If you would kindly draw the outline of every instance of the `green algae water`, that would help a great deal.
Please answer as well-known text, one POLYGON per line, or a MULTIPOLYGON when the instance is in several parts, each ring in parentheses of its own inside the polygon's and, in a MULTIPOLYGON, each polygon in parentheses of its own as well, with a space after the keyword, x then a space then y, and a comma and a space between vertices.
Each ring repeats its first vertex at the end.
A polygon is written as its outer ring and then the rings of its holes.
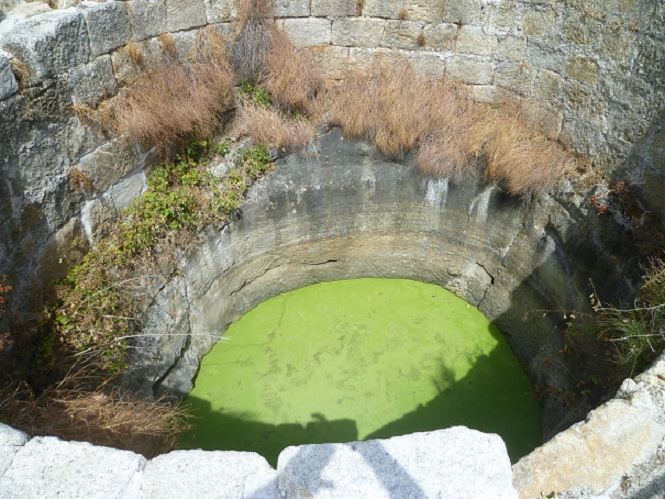
POLYGON ((229 328, 224 337, 203 360, 188 400, 195 416, 192 429, 180 437, 180 448, 252 451, 264 455, 273 466, 284 447, 309 443, 343 442, 381 438, 462 425, 503 437, 513 462, 540 445, 541 410, 529 381, 499 330, 476 309, 440 286, 407 280, 391 279, 359 279, 321 283, 277 296, 257 306, 229 328))

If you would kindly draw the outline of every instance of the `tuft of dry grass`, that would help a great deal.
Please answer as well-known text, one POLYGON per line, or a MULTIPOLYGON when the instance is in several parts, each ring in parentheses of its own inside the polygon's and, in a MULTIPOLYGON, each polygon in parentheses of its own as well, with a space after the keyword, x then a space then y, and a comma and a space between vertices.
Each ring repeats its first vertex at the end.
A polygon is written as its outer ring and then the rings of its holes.
POLYGON ((472 101, 455 83, 419 76, 407 60, 384 60, 379 55, 371 69, 351 69, 332 94, 329 106, 331 123, 342 127, 346 135, 353 139, 363 138, 373 141, 379 150, 394 158, 410 150, 418 149, 416 161, 418 167, 423 173, 434 176, 448 176, 457 181, 473 175, 483 168, 485 177, 494 181, 510 194, 528 196, 547 190, 568 171, 573 171, 576 158, 560 144, 539 133, 525 118, 520 106, 514 103, 480 103, 472 101))
POLYGON ((194 44, 189 55, 189 59, 192 63, 201 64, 206 64, 221 68, 225 72, 232 72, 230 60, 231 56, 228 45, 230 41, 228 37, 218 32, 212 26, 208 26, 197 33, 194 44))
POLYGON ((119 133, 131 137, 143 146, 150 147, 160 144, 173 143, 192 136, 208 137, 217 129, 219 122, 219 115, 228 108, 232 101, 233 91, 233 75, 226 64, 222 62, 215 64, 199 64, 195 63, 184 65, 174 61, 165 64, 145 75, 130 88, 125 90, 118 101, 115 112, 115 130, 119 133))
POLYGON ((63 388, 59 386, 51 388, 36 396, 29 392, 20 395, 14 394, 4 399, 0 405, 4 417, 10 425, 31 435, 54 436, 65 440, 86 441, 95 444, 133 451, 150 458, 173 449, 176 436, 188 427, 186 410, 163 397, 152 401, 105 385, 90 392, 84 387, 63 388))
POLYGON ((78 103, 72 105, 72 110, 77 116, 81 123, 86 123, 97 128, 103 133, 105 137, 109 137, 113 131, 114 125, 114 114, 112 106, 108 100, 105 100, 100 102, 96 108, 93 108, 85 104, 78 103))
POLYGON ((244 102, 239 109, 236 125, 237 132, 243 135, 251 137, 257 144, 269 144, 281 148, 289 148, 300 149, 304 148, 314 140, 315 132, 312 126, 307 121, 287 119, 277 110, 244 102))
POLYGON ((22 93, 28 86, 32 78, 35 76, 33 71, 28 64, 16 58, 11 58, 9 62, 13 73, 16 79, 19 90, 22 93))
POLYGON ((168 56, 173 57, 177 57, 177 52, 174 37, 169 33, 161 33, 158 37, 162 54, 168 56))
POLYGON ((271 32, 271 46, 266 59, 265 76, 262 82, 264 87, 271 95, 276 103, 283 108, 299 109, 308 112, 314 111, 314 103, 319 93, 323 88, 325 82, 306 52, 297 50, 295 46, 286 33, 274 27, 271 32))
POLYGON ((256 81, 264 71, 266 61, 271 44, 270 37, 274 6, 271 0, 236 0, 236 5, 240 27, 232 45, 232 63, 239 82, 248 81, 256 81))
POLYGON ((133 62, 135 64, 142 67, 146 64, 146 58, 141 47, 139 43, 135 41, 132 41, 126 44, 125 49, 130 58, 133 62))
POLYGON ((405 9, 401 9, 398 14, 398 19, 402 21, 407 20, 408 18, 408 14, 409 14, 408 10, 404 8, 405 9))
POLYGON ((91 183, 89 178, 82 172, 76 167, 72 167, 69 173, 71 182, 76 192, 83 192, 81 191, 91 192, 91 183))
POLYGON ((238 18, 241 24, 253 20, 272 20, 274 16, 274 0, 234 0, 238 18))
POLYGON ((550 189, 557 180, 561 179, 565 171, 571 168, 575 158, 559 144, 534 131, 514 105, 505 104, 501 107, 485 148, 486 165, 485 176, 496 180, 503 189, 510 193, 529 196, 550 189))

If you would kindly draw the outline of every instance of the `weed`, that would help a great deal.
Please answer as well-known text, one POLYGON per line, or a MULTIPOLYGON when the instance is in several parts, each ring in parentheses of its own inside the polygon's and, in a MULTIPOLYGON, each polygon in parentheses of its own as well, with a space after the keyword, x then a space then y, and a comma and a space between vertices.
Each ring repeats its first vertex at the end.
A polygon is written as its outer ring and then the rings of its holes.
POLYGON ((191 64, 187 65, 171 62, 164 65, 142 77, 129 89, 125 89, 117 103, 115 129, 121 134, 127 135, 146 147, 167 143, 176 143, 192 136, 204 137, 212 135, 219 125, 219 116, 232 103, 233 76, 224 64, 191 64))
POLYGON ((416 39, 416 43, 418 47, 423 47, 426 43, 426 39, 424 34, 422 33, 420 33, 416 39))
POLYGON ((632 307, 620 308, 603 305, 595 292, 591 296, 593 308, 599 313, 597 321, 601 331, 601 337, 610 343, 614 348, 615 358, 618 363, 630 366, 631 375, 647 367, 665 347, 665 261, 658 259, 653 259, 645 268, 644 282, 632 307))
POLYGON ((172 57, 177 57, 177 53, 175 41, 174 37, 169 33, 161 33, 158 37, 162 54, 172 57))
POLYGON ((256 81, 263 72, 270 45, 271 28, 268 21, 272 19, 274 7, 270 0, 237 0, 236 5, 238 13, 240 28, 233 42, 231 60, 239 81, 256 81))
MULTIPOLYGON (((8 296, 12 289, 12 287, 7 284, 7 276, 3 275, 0 275, 0 317, 5 313, 4 305, 6 302, 8 296)), ((10 332, 6 332, 0 333, 0 352, 11 346, 13 344, 13 340, 10 332)))
POLYGON ((10 61, 10 66, 15 76, 19 90, 22 94, 28 86, 31 80, 34 76, 34 72, 27 63, 13 57, 10 61))
POLYGON ((101 131, 106 138, 110 137, 114 128, 114 113, 109 101, 105 100, 100 102, 96 108, 91 107, 85 104, 78 103, 72 105, 72 110, 76 115, 81 123, 85 123, 94 127, 101 131))
POLYGON ((67 440, 87 441, 95 444, 130 450, 140 453, 149 458, 173 449, 176 435, 188 427, 186 409, 175 405, 165 397, 150 401, 110 387, 108 381, 95 390, 89 391, 90 378, 77 383, 70 381, 73 387, 65 388, 58 386, 52 387, 37 396, 24 386, 4 401, 3 413, 6 421, 14 427, 33 435, 54 436, 67 440))
POLYGON ((495 181, 510 194, 528 196, 547 190, 571 168, 577 159, 559 144, 538 133, 525 120, 519 106, 507 103, 488 104, 473 102, 453 84, 419 76, 408 62, 378 58, 370 70, 351 70, 341 85, 333 92, 329 106, 331 122, 340 126, 350 138, 365 138, 373 141, 380 150, 393 158, 418 147, 417 166, 426 174, 437 176, 450 176, 456 181, 475 174, 482 168, 486 177, 495 181))
POLYGON ((254 141, 260 144, 270 144, 280 148, 291 148, 300 149, 313 142, 315 132, 312 126, 305 121, 288 119, 284 117, 279 110, 271 109, 249 103, 245 103, 239 108, 237 120, 237 133, 252 137, 254 141))
POLYGON ((263 84, 268 92, 273 96, 277 104, 284 109, 300 109, 312 114, 314 103, 324 86, 324 80, 308 56, 306 52, 296 50, 294 44, 284 32, 275 28, 271 34, 271 46, 267 58, 263 84))
POLYGON ((69 172, 71 181, 74 188, 76 192, 83 192, 81 191, 91 192, 91 183, 89 178, 85 174, 75 167, 72 167, 69 172))
POLYGON ((408 19, 408 15, 409 13, 407 9, 401 9, 398 14, 398 20, 399 20, 403 21, 408 19))
POLYGON ((139 43, 135 41, 130 41, 125 47, 126 52, 130 57, 134 64, 141 66, 144 66, 146 63, 146 59, 141 47, 139 43))
POLYGON ((257 85, 256 86, 249 82, 242 82, 240 87, 242 97, 255 106, 267 109, 271 106, 272 102, 270 95, 265 88, 257 85))

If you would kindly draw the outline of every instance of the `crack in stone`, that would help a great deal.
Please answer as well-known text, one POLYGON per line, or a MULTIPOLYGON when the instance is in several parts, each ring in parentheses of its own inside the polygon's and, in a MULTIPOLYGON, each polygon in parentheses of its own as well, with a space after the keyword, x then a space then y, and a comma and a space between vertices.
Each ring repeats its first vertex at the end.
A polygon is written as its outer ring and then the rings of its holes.
POLYGON ((481 268, 490 279, 490 283, 486 286, 485 290, 484 290, 482 298, 479 301, 477 306, 480 308, 485 299, 488 292, 490 288, 494 285, 495 281, 495 279, 493 275, 489 272, 485 266, 478 262, 476 262, 476 265, 481 268))

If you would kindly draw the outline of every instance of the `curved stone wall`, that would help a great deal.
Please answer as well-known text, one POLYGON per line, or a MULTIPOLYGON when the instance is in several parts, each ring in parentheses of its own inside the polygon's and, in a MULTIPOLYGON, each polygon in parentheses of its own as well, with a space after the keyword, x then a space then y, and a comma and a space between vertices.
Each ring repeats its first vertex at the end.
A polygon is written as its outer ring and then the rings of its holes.
MULTIPOLYGON (((278 21, 298 44, 316 55, 326 73, 335 78, 346 65, 368 63, 375 52, 408 57, 424 73, 458 79, 470 87, 479 100, 492 100, 510 94, 529 102, 530 113, 549 133, 596 160, 607 176, 620 176, 641 183, 641 202, 665 220, 661 195, 664 181, 665 137, 662 132, 665 4, 648 0, 541 1, 517 0, 298 0, 278 0, 275 7, 278 21)), ((67 245, 79 233, 94 238, 99 227, 145 188, 145 172, 152 164, 152 156, 129 145, 109 141, 100 131, 80 122, 70 108, 75 103, 93 106, 133 80, 141 70, 128 55, 126 44, 136 40, 147 56, 159 51, 158 34, 172 33, 179 56, 185 57, 199 29, 209 24, 226 33, 233 32, 236 13, 232 0, 141 0, 90 2, 60 0, 56 11, 42 3, 5 0, 0 20, 0 152, 2 175, 0 182, 0 210, 7 215, 0 220, 0 272, 16 276, 42 276, 45 281, 64 272, 68 264, 67 245), (93 191, 82 195, 71 188, 70 169, 76 168, 91 179, 93 191), (21 92, 14 72, 21 76, 21 92)), ((26 279, 14 279, 15 303, 38 302, 41 287, 26 279)))
MULTIPOLYGON (((569 390, 575 367, 589 359, 556 356, 563 339, 553 332, 559 318, 547 314, 536 321, 524 313, 540 310, 585 309, 588 277, 616 294, 606 299, 630 295, 630 266, 626 257, 633 251, 629 238, 610 222, 588 213, 583 194, 568 199, 543 197, 526 206, 485 184, 455 186, 418 177, 408 162, 390 165, 360 144, 349 144, 334 132, 322 138, 319 159, 282 161, 273 175, 252 189, 241 219, 210 238, 186 265, 184 275, 158 294, 143 341, 145 355, 132 373, 134 384, 148 391, 165 387, 186 390, 200 358, 232 320, 258 302, 281 291, 330 278, 372 276, 410 277, 445 285, 478 306, 502 328, 535 381, 569 390), (572 371, 570 378, 558 367, 547 367, 560 362, 572 371), (351 154, 357 159, 342 161, 339 152, 351 154)), ((480 101, 501 98, 505 93, 525 99, 532 117, 554 137, 596 160, 606 176, 641 182, 641 202, 664 219, 665 137, 662 130, 665 59, 665 3, 646 0, 537 1, 519 0, 277 0, 277 20, 300 46, 309 48, 332 78, 349 64, 368 64, 375 52, 407 56, 422 73, 460 79, 480 101)), ((224 32, 233 32, 235 13, 231 0, 140 0, 93 2, 60 1, 77 7, 52 11, 42 3, 5 0, 0 6, 20 4, 0 18, 0 271, 13 277, 16 318, 42 299, 33 277, 45 282, 67 270, 69 243, 80 234, 94 240, 100 226, 145 189, 145 176, 155 162, 152 153, 110 138, 75 117, 72 104, 94 105, 115 94, 141 72, 128 55, 127 42, 137 41, 147 55, 159 50, 158 34, 172 33, 179 56, 185 57, 199 29, 210 24, 224 32), (69 177, 74 167, 91 179, 91 193, 76 192, 69 177)), ((560 490, 588 490, 590 494, 628 497, 631 490, 622 477, 647 485, 639 470, 656 468, 662 458, 663 394, 661 366, 590 416, 590 420, 561 434, 515 467, 524 497, 550 482, 560 490), (533 479, 559 455, 579 455, 597 467, 571 464, 566 479, 549 476, 533 479), (592 476, 602 460, 630 441, 637 446, 606 475, 592 476), (627 422, 633 422, 636 433, 626 434, 627 422)), ((589 407, 565 408, 556 398, 548 403, 545 430, 548 437, 582 415, 589 407)))
POLYGON ((190 389, 201 358, 218 341, 227 325, 261 302, 280 293, 322 281, 362 277, 408 278, 435 283, 451 290, 479 308, 502 329, 535 385, 554 388, 560 394, 545 398, 544 434, 546 439, 583 417, 593 405, 579 396, 575 387, 593 361, 593 352, 558 332, 564 310, 588 310, 589 278, 604 289, 614 290, 617 296, 629 293, 624 275, 631 267, 616 265, 615 261, 628 261, 629 246, 618 243, 625 236, 608 224, 597 223, 597 216, 583 217, 574 203, 566 205, 548 196, 528 204, 506 196, 492 185, 481 183, 450 185, 447 180, 432 180, 419 176, 411 162, 389 163, 370 146, 345 140, 338 128, 320 137, 317 151, 306 158, 293 155, 277 162, 274 172, 251 189, 240 219, 211 235, 184 265, 178 278, 160 290, 146 318, 143 333, 130 361, 132 388, 149 393, 166 388, 185 394, 190 389))

